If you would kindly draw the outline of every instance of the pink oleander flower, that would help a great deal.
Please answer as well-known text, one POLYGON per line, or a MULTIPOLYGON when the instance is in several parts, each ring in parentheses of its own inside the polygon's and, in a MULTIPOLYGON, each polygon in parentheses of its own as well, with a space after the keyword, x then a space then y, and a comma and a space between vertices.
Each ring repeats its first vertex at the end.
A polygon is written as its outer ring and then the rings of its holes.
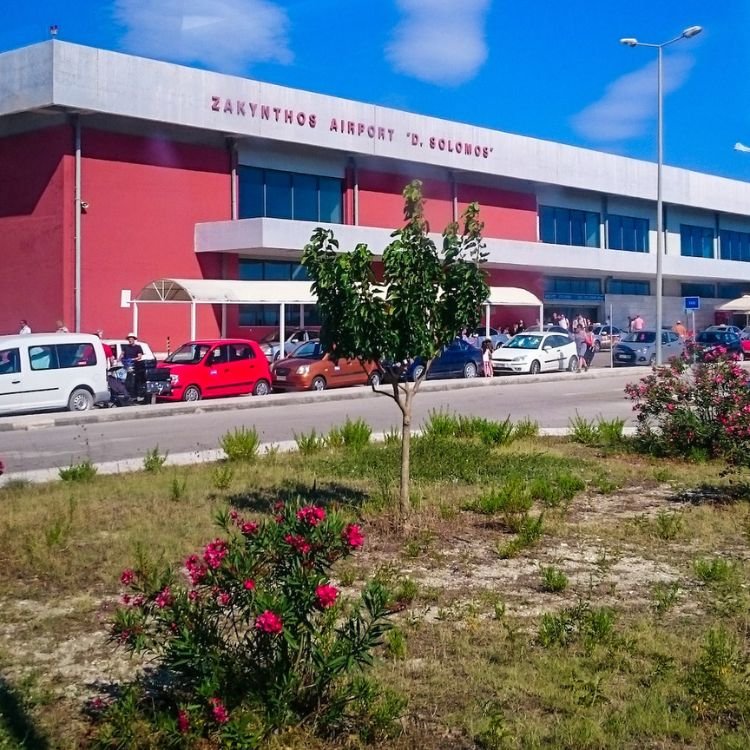
POLYGON ((188 594, 188 599, 192 602, 193 602, 197 601, 200 597, 200 596, 199 592, 195 590, 191 590, 188 594))
POLYGON ((315 591, 319 606, 324 609, 334 605, 339 594, 339 590, 335 587, 329 584, 324 584, 316 587, 315 591))
POLYGON ((203 558, 209 568, 216 569, 220 567, 222 562, 228 551, 228 547, 226 541, 221 539, 216 539, 205 546, 203 558))
POLYGON ((326 515, 325 511, 321 506, 303 506, 296 514, 297 519, 312 526, 316 526, 325 519, 326 515))
POLYGON ((299 554, 306 555, 311 551, 312 547, 301 535, 296 535, 288 534, 284 537, 284 541, 295 549, 299 554))
POLYGON ((201 563, 200 558, 194 554, 188 557, 185 563, 185 568, 188 574, 191 584, 194 586, 201 582, 207 572, 207 568, 201 563))
POLYGON ((357 549, 363 546, 364 542, 364 536, 362 535, 360 527, 356 524, 348 524, 342 533, 342 537, 346 544, 353 549, 357 549))
POLYGON ((281 633, 283 626, 283 622, 281 617, 268 609, 256 618, 255 627, 263 632, 273 635, 281 633))
POLYGON ((161 609, 170 606, 173 602, 173 597, 170 588, 167 586, 157 595, 154 601, 157 607, 161 609))
POLYGON ((221 606, 227 606, 231 603, 232 599, 231 594, 225 591, 220 591, 216 598, 217 603, 221 606))
POLYGON ((222 701, 218 698, 210 698, 208 702, 211 707, 212 716, 215 722, 219 724, 226 724, 229 720, 229 713, 222 701))
POLYGON ((177 723, 178 731, 182 734, 186 734, 190 729, 190 720, 186 710, 180 709, 177 716, 177 723))
POLYGON ((250 579, 248 579, 243 582, 243 588, 248 591, 251 591, 255 589, 255 584, 254 580, 250 579))
POLYGON ((250 536, 254 534, 258 531, 259 525, 256 523, 247 521, 249 522, 243 522, 240 527, 241 533, 246 536, 250 536))
POLYGON ((130 586, 134 582, 135 578, 135 572, 131 569, 125 569, 121 574, 120 579, 120 583, 125 586, 130 586))

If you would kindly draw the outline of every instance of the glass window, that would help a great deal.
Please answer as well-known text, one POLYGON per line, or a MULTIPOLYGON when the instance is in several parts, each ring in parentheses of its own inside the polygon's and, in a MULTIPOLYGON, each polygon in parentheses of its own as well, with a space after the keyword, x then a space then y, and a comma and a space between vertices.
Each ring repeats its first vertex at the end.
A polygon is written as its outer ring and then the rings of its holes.
MULTIPOLYGON (((239 325, 244 326, 273 326, 278 327, 280 324, 280 306, 275 304, 252 304, 248 305, 241 305, 239 309, 239 325)), ((288 327, 298 327, 300 322, 298 305, 287 305, 285 309, 285 325, 288 327)))
POLYGON ((548 243, 579 246, 599 247, 600 233, 599 225, 600 217, 598 213, 572 209, 544 206, 540 206, 539 210, 540 224, 540 241, 548 243))
POLYGON ((719 236, 719 258, 727 260, 734 260, 746 262, 750 262, 750 233, 726 230, 721 230, 719 236))
POLYGON ((265 176, 266 198, 266 210, 265 215, 272 218, 292 219, 292 174, 273 170, 265 170, 265 176))
POLYGON ((20 373, 20 351, 17 347, 8 349, 0 350, 0 375, 20 373))
POLYGON ((255 355, 251 347, 245 344, 231 344, 229 347, 231 361, 243 361, 253 359, 255 355))
POLYGON ((681 283, 681 292, 682 296, 695 296, 712 298, 716 296, 716 291, 713 283, 681 283))
POLYGON ((52 345, 46 346, 35 346, 29 347, 29 357, 32 370, 39 370, 58 369, 59 365, 58 362, 56 348, 52 345))
POLYGON ((741 297, 750 292, 750 283, 745 285, 735 284, 725 284, 719 283, 717 286, 717 292, 716 297, 724 299, 733 299, 741 297))
POLYGON ((238 170, 238 212, 240 218, 250 218, 261 217, 265 216, 263 170, 252 167, 240 166, 238 170))
POLYGON ((601 294, 601 283, 599 279, 564 277, 547 277, 545 280, 545 294, 566 294, 570 295, 593 294, 601 294))
POLYGON ((646 296, 650 294, 650 282, 646 281, 622 279, 610 279, 607 285, 608 294, 637 295, 642 295, 646 296))
POLYGON ((318 178, 312 175, 296 174, 293 177, 294 194, 293 197, 293 210, 294 218, 300 220, 315 221, 319 220, 318 194, 318 178))
POLYGON ((609 214, 607 220, 607 244, 610 249, 623 250, 634 252, 649 252, 648 240, 649 224, 647 219, 609 214))
POLYGON ((712 258, 713 254, 714 231, 711 228, 680 224, 681 246, 681 256, 693 257, 712 258))
POLYGON ((84 366, 92 366, 96 364, 96 355, 93 345, 87 343, 79 344, 72 343, 70 344, 60 344, 56 346, 60 368, 68 368, 84 366))
POLYGON ((319 184, 320 197, 319 202, 319 220, 334 223, 342 223, 342 206, 343 202, 342 191, 342 182, 340 179, 327 177, 319 177, 319 184))
POLYGON ((164 362, 178 364, 198 364, 205 356, 209 350, 210 346, 206 344, 185 344, 166 358, 164 362))

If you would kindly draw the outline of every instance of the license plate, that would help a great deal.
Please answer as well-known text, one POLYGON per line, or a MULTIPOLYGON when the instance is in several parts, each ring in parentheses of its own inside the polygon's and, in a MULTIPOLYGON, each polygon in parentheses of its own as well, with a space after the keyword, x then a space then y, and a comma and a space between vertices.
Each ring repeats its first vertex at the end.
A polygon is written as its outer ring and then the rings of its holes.
POLYGON ((617 354, 616 357, 616 359, 621 360, 626 360, 630 359, 627 355, 621 354, 617 354))
POLYGON ((283 375, 277 375, 276 378, 277 381, 282 382, 286 381, 287 379, 287 377, 283 375))

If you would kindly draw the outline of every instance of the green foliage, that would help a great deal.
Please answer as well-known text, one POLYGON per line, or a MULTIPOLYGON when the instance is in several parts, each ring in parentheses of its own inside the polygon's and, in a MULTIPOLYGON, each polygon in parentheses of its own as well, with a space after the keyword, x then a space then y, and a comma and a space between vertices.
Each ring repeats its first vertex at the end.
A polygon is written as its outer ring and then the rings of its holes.
POLYGON ((212 479, 213 485, 217 490, 224 491, 228 489, 231 485, 234 477, 234 468, 228 463, 220 463, 212 470, 212 479))
POLYGON ((64 514, 57 515, 44 530, 44 535, 46 546, 51 549, 64 547, 70 536, 77 504, 75 497, 69 496, 66 511, 64 514))
POLYGON ((625 423, 625 419, 617 418, 607 420, 600 417, 595 420, 590 420, 583 417, 576 412, 575 416, 568 421, 571 433, 571 439, 575 442, 588 446, 599 446, 603 448, 613 449, 621 447, 624 443, 623 431, 625 423))
POLYGON ((184 498, 187 488, 187 478, 180 479, 176 473, 172 479, 170 485, 170 499, 174 502, 178 502, 184 498))
POLYGON ((539 423, 536 421, 526 417, 515 423, 513 431, 513 439, 518 440, 534 438, 538 437, 539 433, 539 423))
POLYGON ((541 587, 544 592, 557 593, 564 591, 567 587, 569 582, 568 578, 562 570, 554 566, 546 566, 541 568, 541 587))
POLYGON ((406 658, 407 650, 407 641, 405 633, 399 628, 394 628, 386 634, 385 639, 386 655, 390 658, 397 661, 402 661, 406 658))
POLYGON ((723 558, 718 557, 714 558, 699 558, 694 561, 693 565, 695 573, 702 582, 712 585, 729 583, 736 574, 737 569, 735 564, 723 558))
POLYGON ((163 454, 163 455, 159 453, 159 447, 158 444, 152 449, 147 451, 143 461, 144 469, 146 472, 155 473, 160 471, 166 462, 168 455, 168 451, 163 454))
POLYGON ((680 589, 679 584, 675 581, 669 583, 659 582, 654 585, 652 590, 653 598, 652 606, 657 617, 661 617, 673 607, 679 597, 680 589))
POLYGON ((511 532, 517 533, 533 504, 528 485, 519 477, 511 477, 501 486, 483 494, 475 501, 467 505, 467 509, 487 515, 502 514, 504 526, 511 532))
POLYGON ((310 433, 294 433, 295 442, 299 451, 302 455, 310 455, 321 450, 326 444, 326 437, 318 435, 314 427, 310 433))
POLYGON ((93 480, 97 473, 97 468, 89 458, 77 464, 72 464, 66 468, 60 468, 58 472, 60 479, 67 482, 89 482, 93 480))
POLYGON ((438 410, 431 410, 422 432, 423 438, 431 438, 444 439, 448 438, 465 439, 476 439, 489 446, 497 446, 509 444, 518 437, 514 426, 510 421, 509 417, 501 422, 494 421, 479 417, 451 414, 438 410))
POLYGON ((255 427, 249 428, 241 427, 226 433, 220 438, 220 445, 227 457, 228 461, 251 462, 256 459, 260 445, 260 438, 255 427))
POLYGON ((543 514, 535 517, 529 515, 524 516, 517 535, 513 540, 505 544, 499 544, 497 548, 497 553, 501 559, 509 559, 515 557, 525 549, 531 547, 537 543, 543 534, 544 529, 543 514))
POLYGON ((569 425, 571 432, 571 439, 575 442, 590 446, 597 445, 599 437, 596 421, 587 419, 581 416, 576 411, 576 415, 569 420, 569 425))
MULTIPOLYGON (((366 584, 358 601, 342 603, 340 591, 330 583, 330 571, 335 562, 349 556, 364 543, 359 527, 345 522, 340 515, 300 501, 277 507, 277 518, 254 523, 235 512, 220 512, 216 519, 223 534, 183 563, 190 583, 183 585, 178 572, 140 556, 133 570, 123 571, 123 606, 116 611, 111 633, 114 644, 149 660, 160 674, 157 684, 144 677, 100 715, 97 730, 98 748, 139 747, 138 738, 152 736, 153 746, 258 748, 275 730, 305 726, 322 734, 358 733, 363 740, 372 741, 391 735, 405 702, 360 675, 373 662, 373 650, 382 644, 391 627, 388 620, 389 592, 378 580, 366 584)), ((389 642, 398 652, 398 638, 389 642)))
POLYGON ((557 614, 547 613, 543 615, 538 634, 539 643, 546 648, 554 646, 567 646, 580 641, 584 646, 589 651, 594 645, 608 642, 612 637, 615 619, 614 612, 608 607, 591 607, 590 603, 584 601, 579 603, 574 607, 566 608, 557 614))
POLYGON ((358 449, 368 444, 372 434, 372 429, 365 421, 360 418, 352 421, 348 416, 345 423, 338 429, 343 446, 352 449, 358 449))
POLYGON ((678 536, 682 529, 684 524, 681 514, 674 512, 668 512, 660 509, 655 520, 655 532, 657 537, 664 541, 669 541, 673 540, 678 536))

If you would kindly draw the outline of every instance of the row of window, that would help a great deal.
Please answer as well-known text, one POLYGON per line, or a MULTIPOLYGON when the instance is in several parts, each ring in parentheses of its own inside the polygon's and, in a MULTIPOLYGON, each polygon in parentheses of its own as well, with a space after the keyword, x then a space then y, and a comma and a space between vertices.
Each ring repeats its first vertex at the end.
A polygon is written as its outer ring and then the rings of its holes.
MULTIPOLYGON (((93 345, 88 343, 69 343, 67 344, 37 345, 28 347, 28 353, 31 370, 37 371, 42 370, 63 369, 93 366, 97 364, 97 357, 93 345)), ((17 347, 0 351, 0 374, 13 374, 21 372, 20 351, 17 347)))
MULTIPOLYGON (((540 241, 546 243, 600 248, 600 214, 595 212, 548 206, 539 206, 540 241)), ((609 214, 607 218, 607 247, 611 249, 645 253, 649 251, 649 219, 609 214)))
MULTIPOLYGON (((242 280, 304 281, 309 279, 307 272, 299 262, 289 261, 254 259, 240 259, 238 277, 242 280)), ((280 306, 275 304, 256 304, 254 305, 240 305, 239 310, 239 325, 251 327, 263 326, 280 327, 280 306)), ((316 326, 320 324, 316 306, 304 306, 304 321, 301 320, 300 305, 286 305, 285 310, 285 327, 296 328, 305 325, 316 326)))
MULTIPOLYGON (((589 299, 595 296, 602 296, 602 284, 600 279, 568 277, 546 277, 545 282, 545 298, 554 300, 563 298, 578 299, 589 299)), ((650 295, 650 285, 648 281, 609 278, 606 283, 606 293, 611 294, 638 295, 650 295)))
POLYGON ((681 296, 696 296, 706 298, 735 299, 740 297, 750 292, 750 284, 745 285, 733 283, 720 283, 716 284, 704 282, 696 283, 683 283, 681 286, 681 296))
POLYGON ((341 223, 343 214, 343 179, 252 167, 242 166, 238 170, 238 208, 239 218, 251 218, 264 217, 333 223, 341 223))

